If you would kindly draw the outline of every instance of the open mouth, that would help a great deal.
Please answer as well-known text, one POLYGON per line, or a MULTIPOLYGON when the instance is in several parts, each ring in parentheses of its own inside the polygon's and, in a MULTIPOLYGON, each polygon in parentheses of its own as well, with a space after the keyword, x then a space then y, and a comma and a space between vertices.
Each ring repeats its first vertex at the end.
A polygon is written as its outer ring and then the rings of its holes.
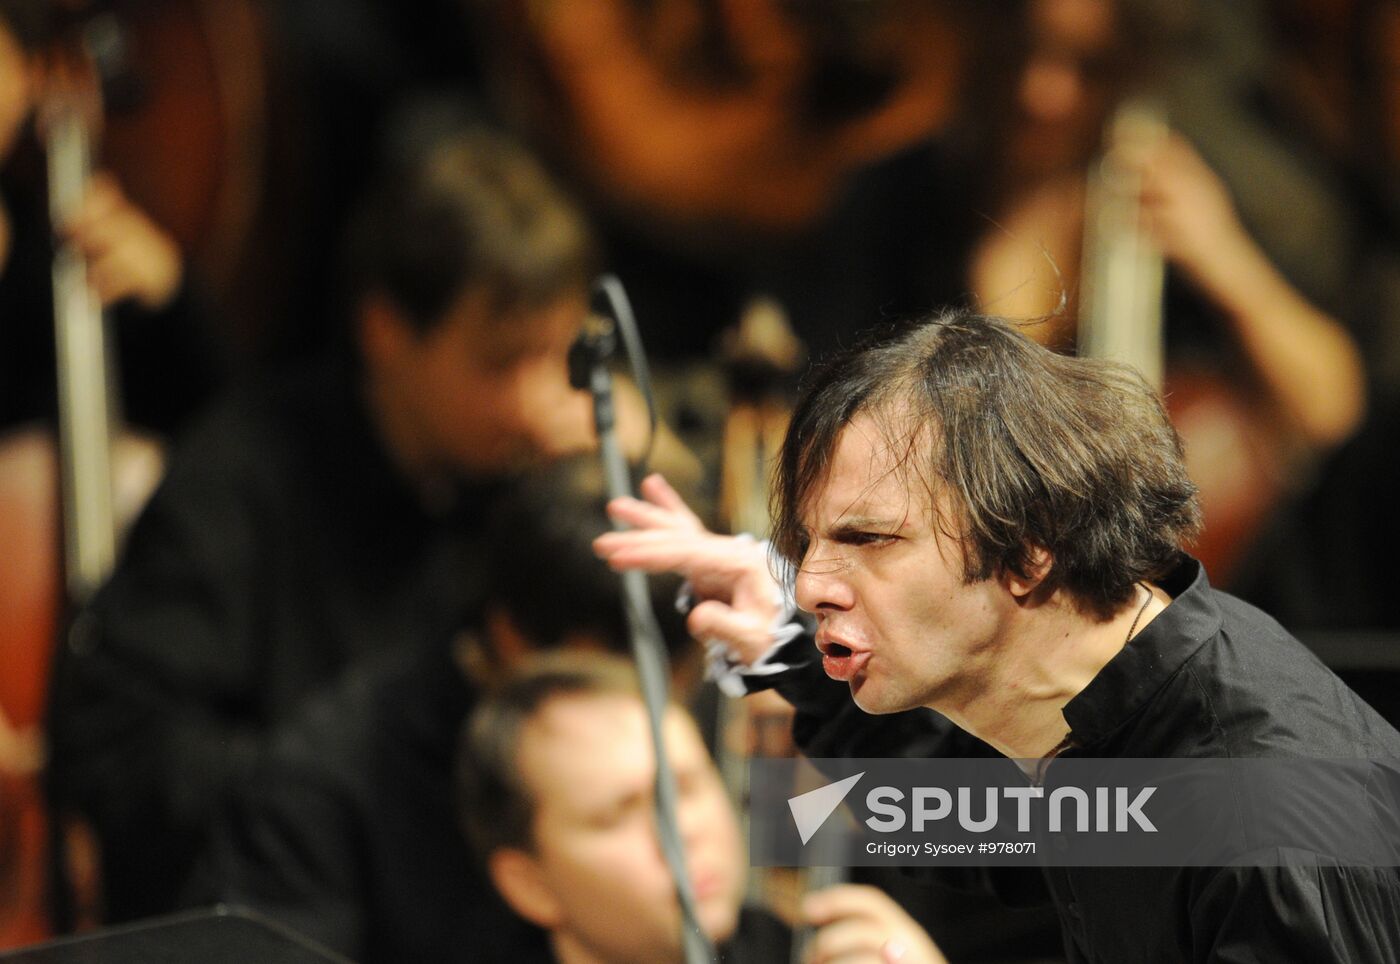
POLYGON ((819 645, 822 655, 823 669, 830 678, 851 682, 863 670, 870 657, 870 652, 858 652, 845 645, 828 640, 822 640, 819 645))

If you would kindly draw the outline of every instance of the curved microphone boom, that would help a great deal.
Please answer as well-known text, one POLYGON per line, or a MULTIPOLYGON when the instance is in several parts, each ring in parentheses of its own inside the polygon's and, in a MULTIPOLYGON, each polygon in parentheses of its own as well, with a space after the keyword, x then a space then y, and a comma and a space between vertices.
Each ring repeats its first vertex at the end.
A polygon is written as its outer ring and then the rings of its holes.
MULTIPOLYGON (((706 964, 716 959, 713 947, 700 925, 677 820, 675 780, 665 750, 662 724, 668 701, 669 663, 643 572, 632 570, 621 573, 622 595, 633 655, 649 720, 656 765, 655 807, 661 848, 673 877, 682 915, 682 940, 687 964, 706 964)), ((617 436, 611 372, 607 364, 616 349, 619 332, 628 353, 637 382, 647 401, 653 437, 657 420, 640 339, 625 291, 616 276, 604 275, 594 283, 595 307, 602 309, 589 319, 571 349, 569 361, 571 383, 577 388, 587 388, 591 392, 609 499, 633 495, 628 470, 617 436)))

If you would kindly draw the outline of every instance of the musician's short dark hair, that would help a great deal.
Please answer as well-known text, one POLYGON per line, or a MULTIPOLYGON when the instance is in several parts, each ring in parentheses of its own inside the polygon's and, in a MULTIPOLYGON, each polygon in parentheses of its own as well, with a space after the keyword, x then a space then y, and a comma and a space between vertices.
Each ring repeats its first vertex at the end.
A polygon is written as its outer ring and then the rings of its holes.
POLYGON ((554 652, 535 656, 483 698, 464 725, 459 744, 456 769, 457 797, 464 832, 479 856, 485 858, 498 849, 512 848, 530 851, 533 847, 533 825, 537 803, 520 770, 520 743, 525 729, 553 699, 616 696, 640 700, 640 692, 633 665, 621 657, 579 652, 554 652))
POLYGON ((780 457, 774 491, 774 549, 794 565, 801 565, 808 541, 801 519, 806 502, 825 477, 842 429, 857 415, 872 415, 903 454, 899 466, 911 479, 946 491, 952 517, 938 520, 962 544, 965 581, 972 582, 1006 572, 1030 576, 1037 549, 1048 550, 1053 562, 1044 585, 1061 588, 1085 610, 1105 619, 1130 599, 1135 582, 1163 576, 1180 558, 1182 544, 1199 530, 1197 493, 1185 470, 1182 445, 1155 391, 1127 365, 1057 354, 1028 339, 1009 322, 957 309, 873 336, 831 360, 809 379, 797 406, 780 457))
MULTIPOLYGON (((491 603, 504 609, 534 649, 563 646, 573 634, 586 633, 617 652, 628 652, 630 639, 622 599, 622 579, 593 552, 592 540, 610 525, 605 509, 607 495, 602 465, 595 454, 557 460, 513 480, 492 503, 486 521, 486 539, 493 561, 484 587, 491 603)), ((652 574, 647 580, 652 606, 667 647, 675 659, 690 641, 674 602, 682 580, 667 574, 652 574)))
POLYGON ((350 220, 345 261, 352 300, 377 292, 390 299, 421 332, 435 327, 464 291, 484 289, 492 315, 507 316, 546 306, 572 290, 585 292, 594 269, 594 245, 582 212, 533 155, 512 137, 458 112, 433 103, 405 110, 392 128, 378 180, 350 220))

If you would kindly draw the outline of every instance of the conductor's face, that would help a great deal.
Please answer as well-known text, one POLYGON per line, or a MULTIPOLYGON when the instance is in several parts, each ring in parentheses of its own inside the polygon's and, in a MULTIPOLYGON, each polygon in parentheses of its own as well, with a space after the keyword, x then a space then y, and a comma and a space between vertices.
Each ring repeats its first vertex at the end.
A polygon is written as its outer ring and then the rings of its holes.
POLYGON ((797 603, 818 618, 817 642, 827 675, 849 682, 855 702, 869 713, 889 713, 919 706, 948 705, 977 693, 990 677, 987 668, 995 653, 1007 596, 994 579, 964 584, 961 547, 951 533, 955 524, 946 496, 934 501, 922 477, 919 447, 890 443, 884 430, 870 416, 858 416, 841 432, 825 479, 816 485, 803 508, 803 521, 810 541, 795 583, 797 603))

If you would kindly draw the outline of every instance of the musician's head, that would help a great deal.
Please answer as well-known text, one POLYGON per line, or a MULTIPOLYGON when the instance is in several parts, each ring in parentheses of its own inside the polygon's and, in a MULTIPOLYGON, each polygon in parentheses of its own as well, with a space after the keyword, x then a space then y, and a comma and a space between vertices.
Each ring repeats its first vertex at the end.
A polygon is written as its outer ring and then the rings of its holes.
MULTIPOLYGON (((647 717, 630 664, 620 660, 555 656, 537 662, 486 696, 464 730, 459 761, 460 804, 468 835, 485 860, 496 888, 518 915, 546 931, 559 959, 611 962, 681 961, 680 914, 672 880, 658 845, 653 809, 654 761, 647 717)), ((678 787, 678 821, 702 926, 714 941, 726 940, 735 930, 743 890, 744 864, 736 818, 715 767, 691 718, 673 705, 664 718, 665 742, 678 787)))
MULTIPOLYGON (((610 525, 604 508, 607 499, 600 460, 592 454, 558 461, 516 478, 488 507, 484 541, 490 548, 490 570, 483 574, 485 600, 479 632, 462 638, 458 654, 471 677, 488 684, 540 651, 561 650, 624 653, 631 651, 619 576, 592 552, 592 540, 610 525)), ((691 643, 674 605, 680 577, 657 575, 648 579, 653 609, 673 658, 689 651, 691 643)))
POLYGON ((1138 8, 1146 5, 1112 0, 1030 0, 1026 7, 1026 59, 1017 88, 1016 128, 1007 147, 1014 170, 1024 176, 1064 173, 1088 161, 1098 145, 1108 113, 1149 56, 1156 28, 1138 8))
POLYGON ((593 256, 590 235, 578 210, 527 151, 502 134, 480 127, 445 123, 431 112, 404 123, 379 181, 353 220, 347 251, 356 339, 370 387, 370 399, 395 456, 411 471, 455 470, 488 471, 584 447, 591 433, 587 398, 567 385, 566 353, 586 311, 593 256))
POLYGON ((833 455, 856 420, 876 435, 883 462, 871 465, 873 485, 891 472, 909 494, 908 505, 934 512, 965 584, 1011 574, 1062 589, 1087 612, 1106 616, 1131 598, 1135 582, 1160 576, 1178 559, 1182 541, 1194 532, 1199 517, 1194 488, 1185 471, 1180 442, 1155 391, 1128 366, 1057 354, 1028 339, 1008 321, 952 310, 872 339, 832 359, 810 378, 795 412, 780 458, 775 494, 776 548, 795 564, 809 563, 808 515, 827 480, 833 455))

